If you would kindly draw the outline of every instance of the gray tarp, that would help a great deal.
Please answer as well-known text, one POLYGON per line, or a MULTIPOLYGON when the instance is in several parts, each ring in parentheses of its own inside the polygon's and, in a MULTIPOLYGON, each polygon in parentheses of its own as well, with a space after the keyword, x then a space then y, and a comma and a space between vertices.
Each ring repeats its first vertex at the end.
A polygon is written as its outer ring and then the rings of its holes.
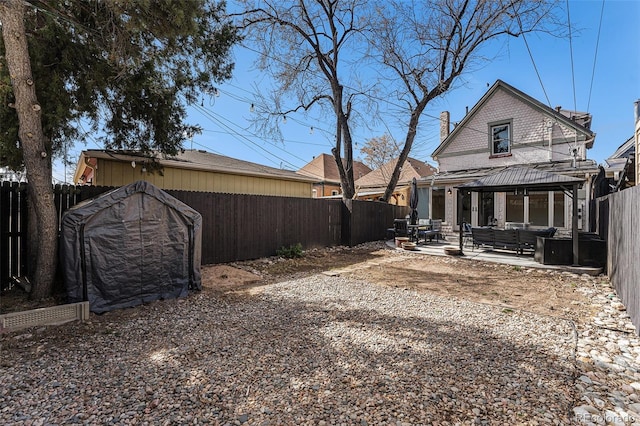
POLYGON ((151 301, 186 296, 189 289, 201 289, 200 263, 201 259, 201 214, 148 182, 138 181, 79 204, 68 210, 62 218, 61 259, 68 298, 73 302, 89 300, 91 312, 99 313, 121 308, 134 306, 151 301))

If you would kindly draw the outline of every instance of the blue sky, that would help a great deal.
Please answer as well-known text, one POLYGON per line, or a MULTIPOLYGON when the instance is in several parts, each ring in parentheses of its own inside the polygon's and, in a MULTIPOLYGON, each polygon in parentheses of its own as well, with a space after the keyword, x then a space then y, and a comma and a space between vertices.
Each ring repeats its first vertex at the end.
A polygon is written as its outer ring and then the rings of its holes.
MULTIPOLYGON (((484 52, 496 58, 477 67, 462 77, 456 88, 428 106, 411 154, 415 158, 433 163, 430 155, 439 143, 439 126, 436 118, 442 110, 450 110, 452 122, 461 120, 467 107, 471 108, 497 79, 501 79, 545 104, 590 112, 593 116, 592 130, 597 134, 594 146, 588 153, 588 157, 600 163, 633 134, 634 116, 633 102, 640 98, 640 2, 633 0, 605 0, 599 39, 598 32, 603 2, 599 0, 569 0, 570 21, 578 30, 572 34, 574 73, 572 77, 570 44, 568 39, 559 39, 546 35, 528 35, 526 39, 540 76, 540 81, 522 37, 509 39, 498 52, 484 52)), ((288 115, 286 124, 280 126, 285 141, 270 140, 251 129, 247 120, 251 116, 250 107, 254 100, 255 87, 268 84, 268 78, 254 70, 252 63, 255 54, 239 46, 235 51, 236 68, 232 80, 219 86, 219 96, 204 95, 201 106, 189 108, 189 122, 199 124, 205 131, 185 143, 185 148, 200 149, 273 167, 298 169, 321 153, 329 153, 333 144, 332 117, 319 121, 301 114, 288 115)), ((367 139, 384 134, 385 128, 355 130, 354 140, 361 146, 367 139)), ((53 177, 61 179, 65 172, 57 167, 53 177)), ((79 144, 73 154, 77 157, 84 146, 79 144)), ((392 136, 402 140, 404 133, 399 131, 392 136)), ((90 142, 85 147, 90 149, 101 148, 90 142)))

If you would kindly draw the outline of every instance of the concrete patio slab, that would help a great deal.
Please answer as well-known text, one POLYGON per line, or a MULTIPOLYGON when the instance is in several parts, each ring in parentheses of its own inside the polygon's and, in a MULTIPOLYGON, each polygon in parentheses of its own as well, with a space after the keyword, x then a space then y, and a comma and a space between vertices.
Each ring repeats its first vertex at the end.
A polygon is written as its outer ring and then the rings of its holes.
MULTIPOLYGON (((514 252, 482 248, 463 247, 463 254, 456 257, 480 261, 505 264, 529 268, 563 271, 578 274, 586 274, 594 276, 600 275, 603 271, 603 268, 581 266, 561 265, 547 265, 536 262, 532 254, 528 254, 518 255, 514 252)), ((413 250, 408 251, 412 253, 439 256, 451 256, 445 253, 445 248, 451 248, 455 249, 459 248, 458 241, 449 239, 448 241, 432 242, 425 244, 420 244, 413 250)), ((399 251, 407 251, 401 248, 396 248, 394 240, 388 240, 387 245, 399 251)))

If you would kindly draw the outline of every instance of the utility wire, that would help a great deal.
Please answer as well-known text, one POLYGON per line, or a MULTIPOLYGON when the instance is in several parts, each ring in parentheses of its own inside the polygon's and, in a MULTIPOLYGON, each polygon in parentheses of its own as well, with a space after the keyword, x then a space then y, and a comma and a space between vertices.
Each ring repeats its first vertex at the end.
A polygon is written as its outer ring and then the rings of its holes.
MULTIPOLYGON (((465 128, 474 132, 480 134, 487 137, 490 133, 486 130, 482 130, 472 127, 468 125, 464 125, 464 129, 465 128)), ((571 154, 567 152, 561 152, 557 150, 552 149, 552 153, 568 158, 571 158, 571 154)), ((399 106, 400 105, 386 99, 376 97, 372 96, 373 99, 375 99, 386 102, 392 105, 399 106)), ((532 148, 542 151, 549 152, 548 146, 546 147, 531 145, 532 148)), ((440 117, 434 116, 427 113, 422 113, 426 117, 435 120, 440 120, 440 117)), ((512 138, 511 140, 512 146, 516 146, 520 143, 524 143, 524 141, 520 141, 512 138)), ((302 122, 298 120, 293 117, 289 116, 288 118, 292 121, 297 122, 302 124, 302 122)), ((531 55, 532 62, 535 69, 535 62, 533 56, 531 55)), ((544 92, 544 86, 542 83, 541 78, 540 80, 541 85, 544 92)), ((242 100, 245 102, 251 102, 246 98, 242 100)), ((245 89, 241 89, 250 94, 252 93, 245 89)), ((257 135, 252 135, 259 139, 260 139, 257 135)), ((424 147, 425 150, 429 147, 424 147)), ((307 125, 305 122, 303 125, 307 125)), ((546 91, 545 94, 546 97, 546 91)))
POLYGON ((567 15, 569 34, 570 57, 571 63, 571 71, 573 91, 574 105, 574 111, 577 111, 576 91, 575 80, 574 61, 573 57, 572 36, 570 14, 569 0, 566 0, 567 10, 567 15))
POLYGON ((260 152, 256 148, 261 150, 284 163, 296 168, 296 166, 284 159, 268 151, 264 148, 260 146, 248 138, 240 134, 236 134, 233 129, 224 123, 218 118, 210 111, 201 106, 195 105, 195 108, 199 110, 213 121, 217 123, 222 127, 227 129, 230 133, 229 134, 234 137, 246 146, 252 150, 258 153, 260 152), (250 142, 248 146, 244 141, 250 142), (254 146, 257 148, 252 147, 254 146))
MULTIPOLYGON (((520 30, 522 36, 527 50, 529 54, 532 64, 537 76, 543 92, 547 101, 547 105, 552 108, 550 100, 545 88, 540 74, 536 64, 531 50, 525 35, 523 29, 522 23, 519 15, 516 13, 517 18, 520 30)), ((515 7, 514 10, 515 13, 515 7)))
POLYGON ((587 107, 587 112, 589 112, 590 104, 595 73, 597 56, 598 52, 599 43, 604 12, 605 0, 602 0, 602 6, 601 8, 599 24, 595 49, 594 59, 592 72, 590 84, 588 100, 587 107))
MULTIPOLYGON (((257 144, 246 136, 234 130, 232 126, 240 127, 234 122, 212 111, 210 111, 203 107, 197 107, 203 111, 206 111, 206 115, 212 120, 228 130, 228 134, 235 137, 237 139, 241 138, 247 141, 251 144, 266 152, 277 159, 281 160, 281 164, 283 163, 287 164, 296 169, 301 168, 287 160, 272 153, 257 144), (229 125, 223 124, 222 119, 230 124, 229 125)), ((272 143, 268 143, 274 148, 280 150, 302 162, 303 165, 308 164, 308 161, 272 143)), ((261 139, 257 135, 248 133, 257 139, 261 139)), ((254 152, 259 152, 249 146, 254 152)), ((317 174, 318 177, 324 177, 320 174, 317 174)), ((318 168, 320 173, 322 170, 318 168)))

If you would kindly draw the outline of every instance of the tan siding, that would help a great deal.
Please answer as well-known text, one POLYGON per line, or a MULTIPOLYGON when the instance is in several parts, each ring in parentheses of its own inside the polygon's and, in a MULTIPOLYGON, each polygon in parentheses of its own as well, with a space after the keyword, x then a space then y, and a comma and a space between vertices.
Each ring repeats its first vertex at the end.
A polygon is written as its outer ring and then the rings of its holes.
POLYGON ((94 185, 121 186, 139 180, 145 180, 163 189, 212 192, 303 197, 307 198, 311 197, 311 183, 250 176, 233 175, 225 173, 190 170, 165 167, 163 172, 164 176, 159 174, 143 173, 141 165, 137 165, 135 169, 128 163, 99 159, 94 185))

